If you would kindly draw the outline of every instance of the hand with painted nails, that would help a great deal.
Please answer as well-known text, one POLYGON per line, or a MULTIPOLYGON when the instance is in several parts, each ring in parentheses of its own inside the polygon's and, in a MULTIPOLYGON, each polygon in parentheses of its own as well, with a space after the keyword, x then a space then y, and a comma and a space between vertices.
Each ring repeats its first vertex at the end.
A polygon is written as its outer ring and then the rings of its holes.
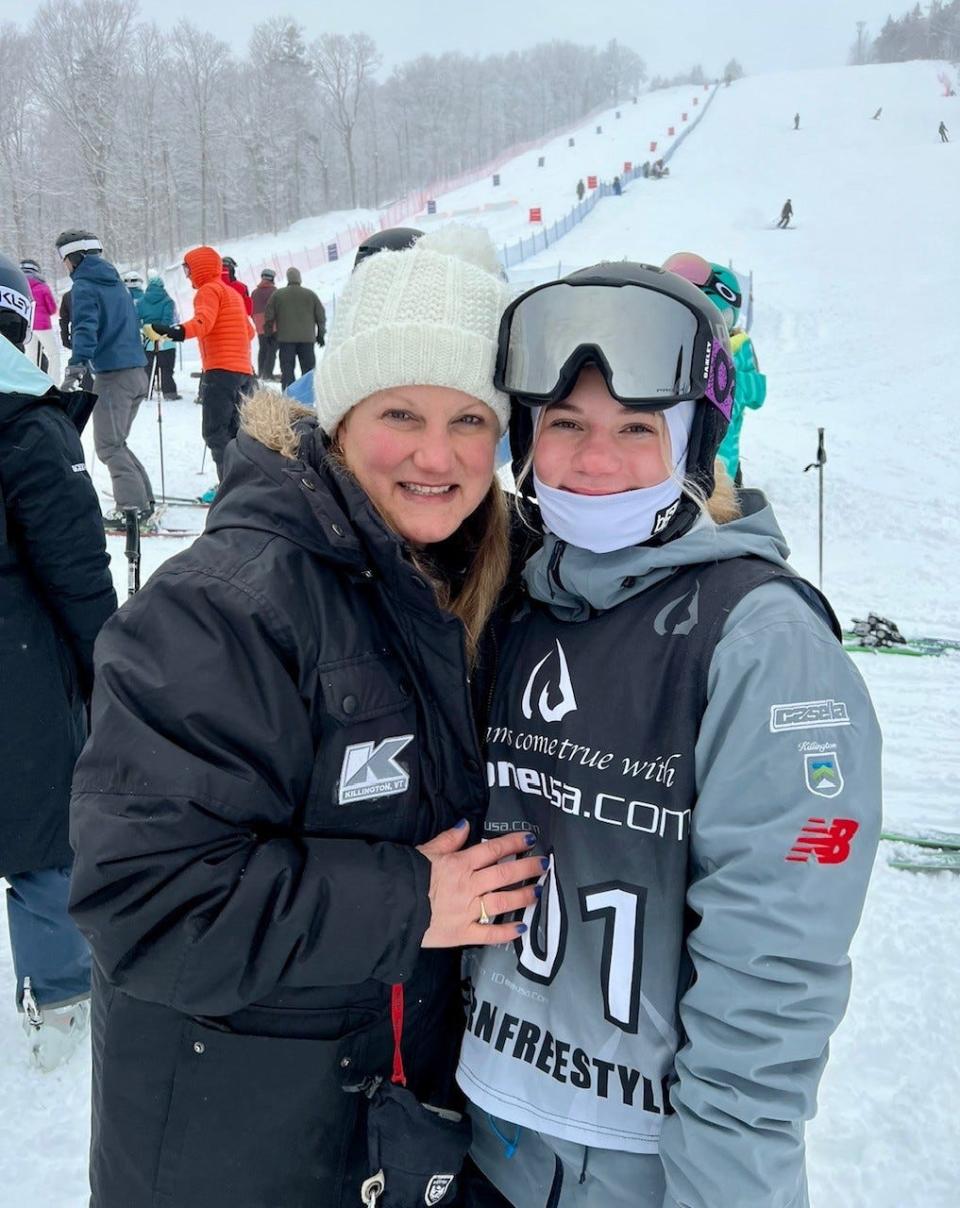
POLYGON ((537 840, 531 833, 520 833, 501 837, 461 850, 469 835, 469 826, 463 822, 437 836, 417 849, 431 861, 430 899, 431 921, 422 941, 423 948, 444 948, 468 945, 494 945, 511 941, 527 929, 523 923, 496 923, 497 916, 525 909, 536 900, 537 885, 516 889, 517 884, 538 879, 545 868, 541 857, 525 855, 537 840))

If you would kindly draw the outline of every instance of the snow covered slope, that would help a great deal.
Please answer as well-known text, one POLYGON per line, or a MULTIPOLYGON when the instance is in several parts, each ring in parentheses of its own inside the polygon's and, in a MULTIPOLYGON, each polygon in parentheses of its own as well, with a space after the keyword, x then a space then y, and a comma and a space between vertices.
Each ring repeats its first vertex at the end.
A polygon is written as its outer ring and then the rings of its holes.
MULTIPOLYGON (((766 407, 747 416, 743 439, 745 479, 770 493, 802 573, 816 578, 817 490, 815 476, 802 470, 814 457, 818 425, 827 431, 827 550, 824 585, 843 620, 872 608, 891 615, 906 633, 960 637, 951 567, 958 544, 957 470, 960 436, 952 360, 957 354, 957 193, 960 147, 937 140, 939 120, 960 132, 959 100, 941 98, 935 62, 749 77, 720 92, 706 119, 674 159, 668 180, 633 183, 621 199, 610 198, 540 261, 542 270, 627 256, 659 263, 672 251, 691 249, 756 273, 756 346, 770 385, 766 407), (771 225, 787 195, 793 200, 797 229, 777 232, 771 225)), ((854 949, 854 993, 823 1084, 820 1114, 808 1130, 813 1208, 954 1208, 960 1198, 956 1170, 956 1121, 960 1114, 960 1049, 955 1040, 960 992, 960 880, 952 873, 916 876, 887 869, 882 851, 854 949)), ((886 820, 901 827, 927 824, 960 829, 960 656, 918 660, 857 655, 885 729, 886 820)), ((10 998, 0 1015, 0 1058, 6 1101, 0 1140, 0 1185, 19 1201, 74 1208, 84 1203, 88 1055, 44 1080, 28 1071, 10 998)), ((545 149, 547 168, 537 169, 535 151, 502 168, 500 190, 483 181, 436 200, 442 212, 516 197, 516 208, 475 214, 502 241, 524 232, 527 205, 539 203, 550 221, 572 203, 575 182, 590 171, 610 177, 677 118, 695 89, 646 97, 591 122, 568 150, 564 137, 545 149)), ((168 491, 190 495, 214 481, 209 464, 201 477, 200 416, 191 398, 197 384, 184 375, 185 400, 163 406, 168 491)), ((130 441, 159 483, 156 408, 144 406, 130 441)), ((326 298, 350 269, 344 261, 307 275, 326 298)), ((251 256, 304 245, 305 230, 249 245, 251 256)), ((183 543, 158 538, 143 544, 147 571, 183 543)), ((118 588, 126 591, 122 541, 110 539, 118 588)), ((0 942, 0 985, 13 984, 5 935, 0 942)), ((171 523, 197 523, 201 515, 185 510, 171 514, 171 523)), ((337 215, 338 228, 369 215, 337 215)), ((97 484, 109 484, 102 466, 96 467, 97 484)))

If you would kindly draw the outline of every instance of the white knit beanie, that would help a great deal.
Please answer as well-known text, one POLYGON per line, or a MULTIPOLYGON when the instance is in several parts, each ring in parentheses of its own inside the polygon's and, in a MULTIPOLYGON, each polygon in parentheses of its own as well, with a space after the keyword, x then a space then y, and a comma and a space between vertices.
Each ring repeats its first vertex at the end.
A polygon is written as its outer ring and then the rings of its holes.
POLYGON ((321 428, 330 436, 353 405, 381 390, 413 385, 429 385, 453 388, 484 402, 494 411, 503 434, 509 424, 509 398, 493 385, 500 318, 510 298, 509 287, 502 278, 493 243, 485 230, 456 223, 421 237, 410 249, 380 251, 360 263, 338 299, 335 317, 315 379, 316 410, 321 428))

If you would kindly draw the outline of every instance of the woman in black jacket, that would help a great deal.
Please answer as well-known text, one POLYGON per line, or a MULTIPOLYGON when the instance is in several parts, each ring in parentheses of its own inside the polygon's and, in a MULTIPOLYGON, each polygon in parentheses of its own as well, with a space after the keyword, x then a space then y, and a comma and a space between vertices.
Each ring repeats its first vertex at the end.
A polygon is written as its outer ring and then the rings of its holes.
POLYGON ((25 275, 6 257, 0 255, 0 703, 4 719, 0 737, 0 876, 8 879, 7 908, 18 995, 32 1063, 46 1072, 67 1059, 85 1034, 89 1015, 90 958, 86 943, 67 914, 69 879, 68 807, 71 774, 86 734, 86 708, 92 680, 94 638, 116 605, 97 498, 87 473, 78 433, 65 412, 60 392, 23 352, 33 302, 25 275))
MULTIPOLYGON (((497 327, 507 296, 486 235, 450 227, 404 251, 380 253, 363 264, 343 292, 318 380, 316 413, 264 392, 250 401, 204 536, 162 568, 107 629, 99 648, 93 731, 74 783, 72 838, 77 854, 72 911, 94 950, 93 1208, 354 1208, 378 1155, 368 1155, 363 1096, 349 1089, 370 1078, 403 1080, 420 1101, 447 1108, 456 1102, 452 1079, 460 1026, 458 945, 513 940, 519 924, 481 926, 491 916, 533 901, 533 890, 507 888, 541 870, 524 833, 460 851, 487 806, 478 728, 492 673, 487 624, 506 579, 509 557, 505 503, 493 475, 495 443, 507 423, 507 399, 492 387, 497 327)), ((445 1173, 427 1189, 429 1204, 451 1204, 456 1189, 445 1173)))

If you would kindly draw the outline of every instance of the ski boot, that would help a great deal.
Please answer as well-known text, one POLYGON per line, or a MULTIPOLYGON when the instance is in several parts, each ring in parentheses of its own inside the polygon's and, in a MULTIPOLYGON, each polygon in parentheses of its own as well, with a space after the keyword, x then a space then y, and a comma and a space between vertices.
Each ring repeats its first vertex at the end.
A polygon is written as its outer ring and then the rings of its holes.
POLYGON ((30 977, 25 977, 24 982, 23 1007, 23 1026, 28 1039, 31 1064, 41 1072, 49 1073, 67 1062, 89 1033, 90 1023, 90 1002, 89 997, 62 1006, 40 1009, 33 994, 30 977))

